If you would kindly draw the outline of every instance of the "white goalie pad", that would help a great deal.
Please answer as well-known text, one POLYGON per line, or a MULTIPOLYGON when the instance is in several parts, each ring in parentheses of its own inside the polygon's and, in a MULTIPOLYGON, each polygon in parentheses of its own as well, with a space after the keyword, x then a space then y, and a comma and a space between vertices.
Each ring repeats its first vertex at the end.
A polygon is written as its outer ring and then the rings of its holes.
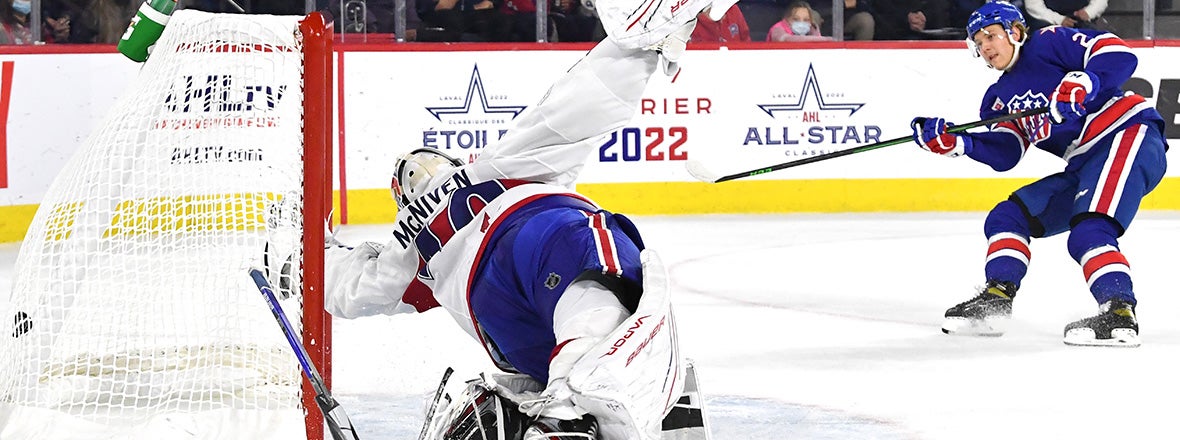
POLYGON ((573 392, 572 401, 598 418, 601 435, 603 440, 655 440, 661 437, 662 420, 682 394, 686 372, 679 348, 675 322, 669 298, 667 274, 658 257, 653 251, 645 250, 641 255, 644 276, 642 297, 635 312, 576 362, 568 376, 568 385, 573 392))

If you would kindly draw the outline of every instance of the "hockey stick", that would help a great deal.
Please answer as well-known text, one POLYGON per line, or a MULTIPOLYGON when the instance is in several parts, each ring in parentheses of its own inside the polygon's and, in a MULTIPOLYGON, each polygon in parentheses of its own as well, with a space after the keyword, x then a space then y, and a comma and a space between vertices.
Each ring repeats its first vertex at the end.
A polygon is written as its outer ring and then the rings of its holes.
POLYGON ((435 413, 442 399, 443 399, 444 389, 450 377, 454 371, 452 367, 447 367, 443 375, 435 394, 435 396, 426 414, 424 423, 420 432, 419 440, 423 440, 425 439, 435 413))
MULTIPOLYGON (((912 135, 899 138, 824 154, 734 174, 719 176, 706 168, 702 162, 690 160, 686 164, 686 168, 693 177, 703 182, 716 183, 754 176, 793 167, 864 152, 912 141, 912 135)), ((1021 112, 1003 115, 962 125, 957 125, 947 129, 947 133, 956 133, 979 127, 1045 113, 1049 111, 1048 106, 1021 112)))
POLYGON ((276 298, 273 289, 260 269, 251 268, 249 272, 251 277, 266 301, 294 352, 304 372, 316 393, 315 400, 328 424, 329 430, 335 440, 359 440, 355 430, 343 407, 334 399, 326 388, 323 379, 311 361, 306 350, 296 337, 295 333, 276 298))

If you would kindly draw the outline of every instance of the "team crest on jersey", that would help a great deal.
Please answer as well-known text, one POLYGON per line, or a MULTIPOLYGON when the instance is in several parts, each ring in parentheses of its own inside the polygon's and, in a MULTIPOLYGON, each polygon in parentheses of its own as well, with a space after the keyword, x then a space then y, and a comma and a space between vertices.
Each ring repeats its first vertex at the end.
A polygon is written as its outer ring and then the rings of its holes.
MULTIPOLYGON (((1051 133, 1051 126, 1047 114, 1041 114, 1022 118, 1016 121, 1016 125, 1020 128, 1030 143, 1034 144, 1049 137, 1051 133)), ((1049 105, 1049 101, 1043 93, 1027 90, 1022 94, 1013 96, 1006 104, 1010 112, 1018 112, 1042 108, 1049 105)))

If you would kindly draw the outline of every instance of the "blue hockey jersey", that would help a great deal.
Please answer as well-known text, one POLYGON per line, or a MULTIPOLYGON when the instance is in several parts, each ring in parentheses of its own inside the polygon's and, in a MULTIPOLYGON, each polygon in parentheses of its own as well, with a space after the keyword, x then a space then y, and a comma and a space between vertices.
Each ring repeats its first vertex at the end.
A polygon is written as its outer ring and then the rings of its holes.
POLYGON ((1129 79, 1137 65, 1137 58, 1119 37, 1103 31, 1053 26, 1031 33, 1024 45, 1014 66, 1002 75, 985 93, 980 110, 981 119, 1048 106, 1055 90, 1066 73, 1073 71, 1088 71, 1100 79, 1090 93, 1091 100, 1084 105, 1088 113, 1086 117, 1058 125, 1051 124, 1048 114, 1040 114, 994 125, 989 132, 971 134, 975 145, 968 155, 998 171, 1005 171, 1015 166, 1030 147, 1040 148, 1066 160, 1069 164, 1080 163, 1099 140, 1121 128, 1136 123, 1151 123, 1163 131, 1163 120, 1159 113, 1140 96, 1122 92, 1121 85, 1129 79))

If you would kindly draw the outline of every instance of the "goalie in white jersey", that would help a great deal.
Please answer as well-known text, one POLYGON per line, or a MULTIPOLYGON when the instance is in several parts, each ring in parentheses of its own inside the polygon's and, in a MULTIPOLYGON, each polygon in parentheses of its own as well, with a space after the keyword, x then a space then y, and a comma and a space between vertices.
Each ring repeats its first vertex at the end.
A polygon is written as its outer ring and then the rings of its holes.
MULTIPOLYGON (((588 155, 599 145, 599 137, 630 121, 649 79, 660 63, 670 75, 695 23, 696 13, 710 6, 710 0, 695 0, 667 10, 667 4, 648 0, 625 16, 632 26, 623 23, 552 86, 541 102, 522 113, 513 129, 470 164, 464 164, 434 149, 417 149, 398 158, 392 188, 399 208, 392 240, 387 244, 367 243, 352 249, 330 249, 327 257, 326 308, 332 315, 344 318, 421 311, 442 305, 463 329, 480 341, 498 368, 534 378, 545 390, 512 399, 530 418, 520 423, 525 438, 655 439, 660 437, 661 421, 680 397, 686 372, 678 348, 664 270, 654 252, 645 250, 638 231, 628 218, 605 211, 572 189, 588 155)), ((502 425, 500 438, 521 437, 502 425)), ((721 15, 733 3, 712 5, 721 15)))

